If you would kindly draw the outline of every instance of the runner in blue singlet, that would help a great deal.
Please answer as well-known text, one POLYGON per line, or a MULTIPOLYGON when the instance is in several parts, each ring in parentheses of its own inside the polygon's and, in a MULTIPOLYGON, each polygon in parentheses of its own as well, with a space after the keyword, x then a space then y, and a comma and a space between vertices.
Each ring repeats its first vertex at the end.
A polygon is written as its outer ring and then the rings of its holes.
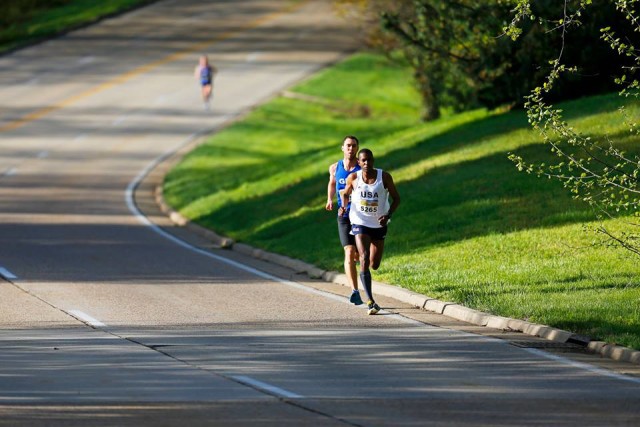
MULTIPOLYGON (((329 169, 329 173, 330 177, 327 189, 327 196, 326 210, 330 211, 333 210, 333 200, 337 194, 338 208, 342 207, 342 202, 339 196, 340 192, 345 188, 347 177, 351 174, 360 170, 356 157, 358 150, 358 139, 351 135, 344 138, 341 149, 344 155, 343 159, 331 165, 329 169)), ((340 241, 344 250, 344 267, 348 282, 352 289, 352 293, 350 297, 350 302, 359 305, 363 303, 358 290, 357 273, 356 264, 358 256, 355 244, 355 239, 351 232, 351 225, 348 214, 349 205, 347 204, 346 211, 342 215, 338 215, 337 221, 340 241)))
POLYGON ((195 77, 199 80, 201 87, 201 92, 205 110, 210 110, 210 101, 213 90, 213 81, 216 71, 216 69, 209 62, 207 56, 203 55, 199 58, 199 62, 194 71, 195 77))

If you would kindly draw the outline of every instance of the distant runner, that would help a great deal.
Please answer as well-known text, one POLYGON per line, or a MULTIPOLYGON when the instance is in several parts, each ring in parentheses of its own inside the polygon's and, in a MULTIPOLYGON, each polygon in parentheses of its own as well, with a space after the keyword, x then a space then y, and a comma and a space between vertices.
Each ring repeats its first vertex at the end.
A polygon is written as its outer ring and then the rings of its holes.
POLYGON ((201 92, 205 110, 210 110, 210 101, 212 94, 214 77, 217 71, 209 62, 207 56, 203 55, 199 58, 199 62, 194 71, 194 76, 199 80, 201 87, 201 92))
MULTIPOLYGON (((357 159, 357 155, 359 142, 355 136, 350 135, 345 137, 342 143, 341 149, 343 153, 343 159, 333 164, 329 167, 329 181, 327 189, 327 201, 325 209, 328 211, 333 211, 333 199, 337 193, 338 208, 344 206, 340 197, 340 191, 344 189, 349 175, 360 170, 357 159)), ((355 244, 355 238, 351 232, 351 223, 349 219, 349 204, 347 204, 345 211, 337 216, 339 238, 344 251, 344 268, 347 280, 352 289, 352 293, 350 297, 350 302, 356 305, 363 304, 358 288, 356 264, 358 256, 355 244)))
POLYGON ((374 168, 374 156, 370 149, 361 149, 358 155, 358 161, 362 170, 350 175, 347 180, 345 189, 340 192, 342 204, 339 210, 339 214, 345 214, 349 196, 351 196, 351 207, 349 215, 352 226, 352 232, 355 236, 360 262, 360 279, 367 296, 368 314, 372 315, 378 313, 380 308, 373 298, 372 289, 372 280, 370 269, 377 270, 381 262, 384 249, 384 241, 387 231, 387 226, 391 219, 392 214, 396 211, 400 203, 400 196, 396 188, 391 175, 383 170, 374 168), (389 207, 389 196, 391 196, 392 202, 389 207))

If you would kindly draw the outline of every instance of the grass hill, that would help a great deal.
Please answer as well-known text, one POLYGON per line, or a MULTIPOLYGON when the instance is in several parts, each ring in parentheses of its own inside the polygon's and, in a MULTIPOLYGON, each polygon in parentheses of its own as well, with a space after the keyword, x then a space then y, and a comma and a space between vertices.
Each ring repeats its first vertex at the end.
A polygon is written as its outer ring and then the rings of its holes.
POLYGON ((0 5, 0 54, 18 48, 59 35, 79 27, 95 22, 100 19, 150 3, 156 0, 112 0, 106 1, 84 0, 1 0, 0 5))
MULTIPOLYGON (((640 281, 637 258, 624 251, 594 244, 595 235, 585 231, 585 226, 597 224, 591 208, 574 200, 559 183, 520 173, 506 157, 512 152, 534 161, 551 157, 538 135, 530 129, 523 111, 503 112, 480 110, 447 116, 430 123, 420 123, 420 102, 408 69, 375 54, 364 53, 353 56, 292 89, 294 95, 280 96, 200 145, 167 175, 164 187, 166 200, 185 216, 220 233, 261 248, 299 258, 327 269, 342 271, 342 255, 335 224, 335 213, 324 211, 329 164, 341 158, 340 144, 346 134, 354 134, 376 155, 376 166, 391 172, 403 199, 390 227, 382 266, 374 278, 428 295, 500 315, 551 325, 640 350, 640 281)), ((592 135, 610 135, 630 146, 637 142, 624 137, 627 126, 616 110, 623 102, 617 95, 581 99, 561 105, 571 123, 592 135)), ((626 108, 637 118, 639 105, 631 103, 626 108)), ((608 221, 610 228, 622 227, 621 219, 608 221)))

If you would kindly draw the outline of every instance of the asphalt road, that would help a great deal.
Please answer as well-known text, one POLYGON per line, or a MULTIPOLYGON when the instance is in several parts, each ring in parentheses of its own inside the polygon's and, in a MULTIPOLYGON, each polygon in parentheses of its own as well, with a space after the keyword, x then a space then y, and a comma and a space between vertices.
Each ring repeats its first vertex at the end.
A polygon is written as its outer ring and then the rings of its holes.
POLYGON ((346 302, 347 289, 300 277, 285 269, 213 247, 200 238, 174 227, 157 211, 143 177, 159 160, 221 126, 359 46, 353 26, 335 17, 327 1, 292 2, 263 0, 204 1, 183 0, 161 2, 0 58, 0 277, 0 390, 0 425, 539 425, 640 425, 640 378, 630 366, 603 364, 588 355, 549 352, 516 346, 498 331, 490 333, 383 298, 383 315, 371 316, 346 302), (203 111, 192 73, 199 54, 208 53, 219 69, 212 111, 203 111))

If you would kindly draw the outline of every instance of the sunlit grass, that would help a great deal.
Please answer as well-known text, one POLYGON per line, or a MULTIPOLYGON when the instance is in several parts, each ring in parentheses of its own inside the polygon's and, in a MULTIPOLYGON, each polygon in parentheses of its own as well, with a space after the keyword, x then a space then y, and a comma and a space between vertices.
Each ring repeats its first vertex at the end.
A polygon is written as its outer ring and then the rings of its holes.
POLYGON ((98 19, 120 11, 127 10, 139 5, 153 2, 155 0, 112 0, 106 1, 84 0, 58 0, 54 1, 32 0, 3 0, 0 6, 0 13, 3 17, 0 21, 0 53, 15 48, 59 34, 82 25, 94 22, 98 19))
MULTIPOLYGON (((324 211, 329 164, 339 159, 342 136, 355 133, 376 156, 376 165, 392 172, 403 201, 390 226, 384 261, 374 278, 444 300, 453 301, 492 313, 547 324, 640 349, 640 291, 637 259, 625 252, 597 245, 597 236, 584 228, 594 224, 594 214, 585 205, 573 200, 559 183, 519 173, 507 157, 511 151, 533 161, 551 158, 537 134, 529 129, 524 112, 496 113, 481 110, 445 117, 433 123, 419 124, 420 103, 407 69, 374 55, 360 54, 322 73, 293 90, 336 102, 322 103, 280 98, 256 110, 245 120, 216 135, 184 159, 166 178, 165 191, 168 202, 192 219, 240 241, 311 262, 323 268, 341 271, 342 258, 335 225, 335 214, 324 211)), ((621 101, 616 95, 587 98, 562 105, 573 124, 595 135, 610 135, 628 140, 625 122, 616 111, 621 101)), ((638 116, 638 106, 628 105, 629 113, 638 116)), ((621 220, 611 220, 608 226, 621 226, 621 220)))

